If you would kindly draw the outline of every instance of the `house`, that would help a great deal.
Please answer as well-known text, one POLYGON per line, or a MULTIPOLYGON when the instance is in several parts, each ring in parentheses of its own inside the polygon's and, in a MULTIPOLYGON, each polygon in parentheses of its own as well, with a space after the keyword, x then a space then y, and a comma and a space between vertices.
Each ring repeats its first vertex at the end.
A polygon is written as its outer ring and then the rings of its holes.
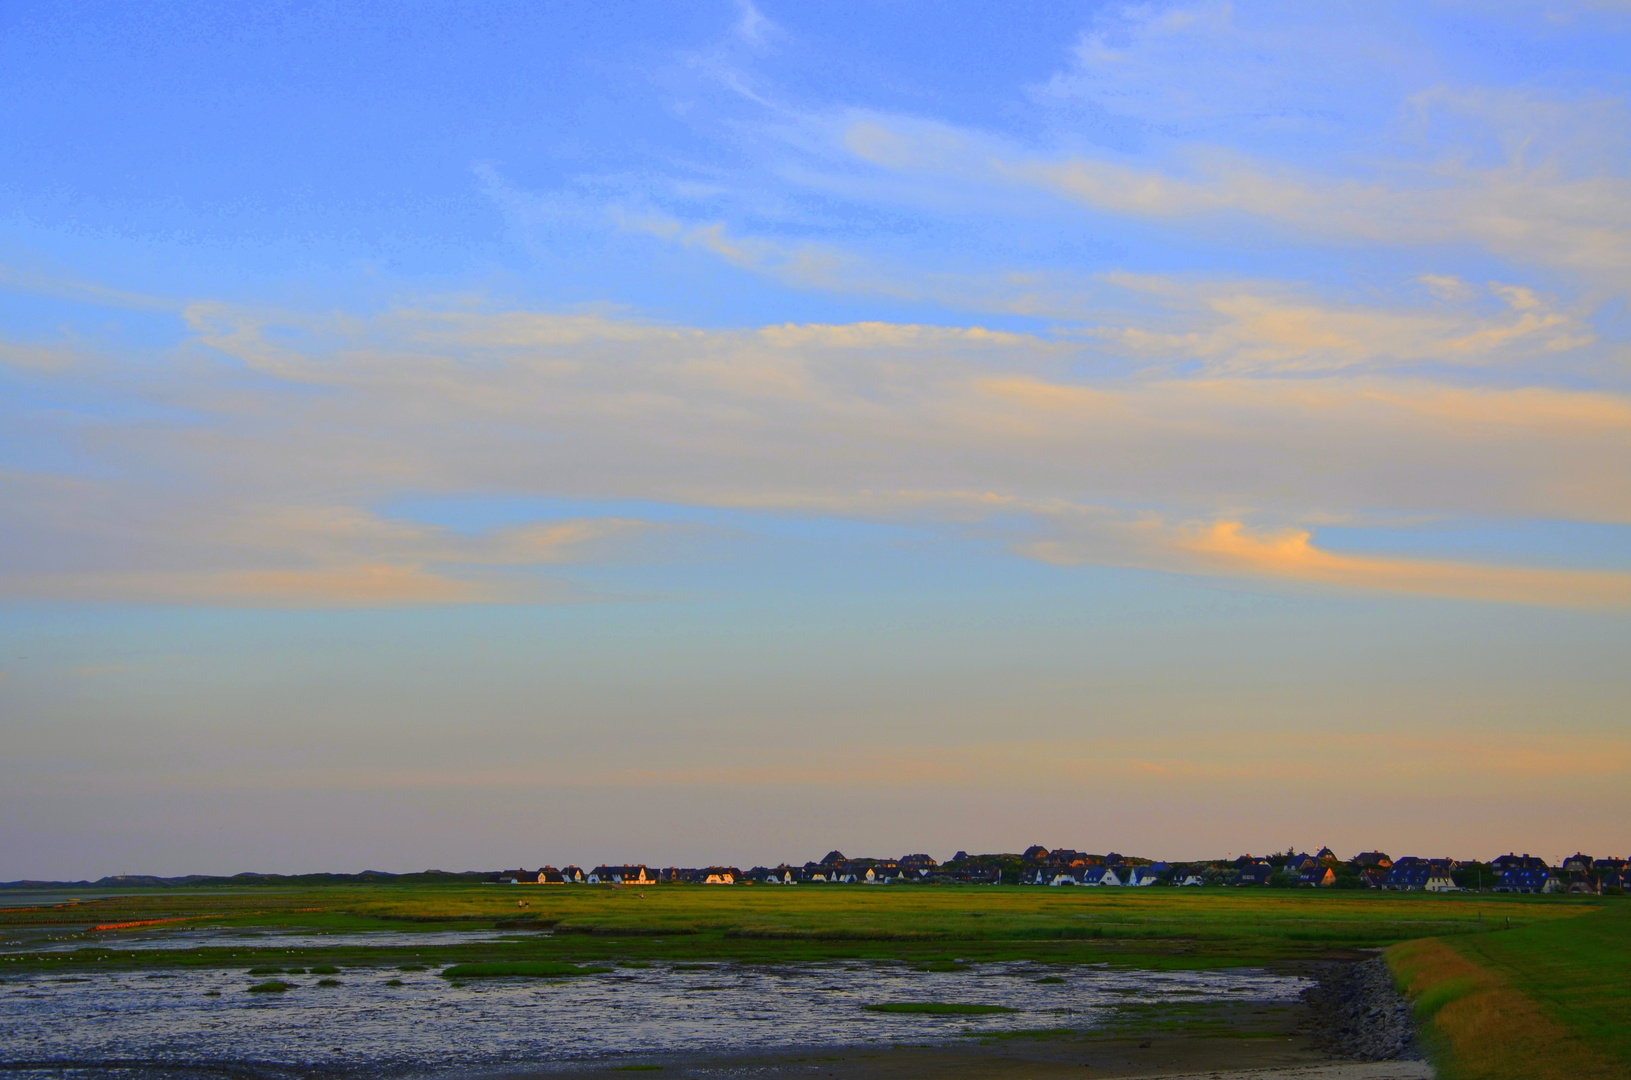
POLYGON ((1318 863, 1300 871, 1298 875, 1298 884, 1305 886, 1320 887, 1332 887, 1335 883, 1334 865, 1322 863, 1318 863))
POLYGON ((1377 865, 1364 866, 1359 872, 1359 877, 1363 885, 1368 888, 1377 889, 1384 888, 1391 861, 1389 861, 1388 867, 1377 865))
POLYGON ((732 868, 709 868, 703 877, 702 884, 709 885, 734 885, 740 873, 732 868))
POLYGON ((1379 851, 1363 852, 1356 856, 1353 862, 1362 871, 1368 868, 1379 868, 1386 870, 1393 865, 1392 861, 1386 854, 1379 851))
POLYGON ((1579 853, 1564 860, 1561 869, 1566 874, 1585 874, 1591 872, 1593 862, 1592 857, 1579 853))
POLYGON ((546 865, 539 870, 537 877, 537 883, 543 885, 563 885, 568 883, 566 878, 561 871, 546 865))
POLYGON ((576 884, 580 884, 585 883, 586 879, 584 871, 580 868, 574 865, 568 865, 560 871, 563 877, 567 883, 576 884))
POLYGON ((1159 874, 1152 866, 1134 866, 1128 868, 1123 884, 1128 886, 1141 887, 1152 885, 1157 882, 1159 874))
POLYGON ((1175 882, 1180 886, 1201 886, 1203 881, 1200 875, 1193 873, 1183 875, 1182 880, 1175 882))
POLYGON ((656 884, 657 878, 649 873, 644 865, 624 865, 612 866, 602 865, 591 871, 586 879, 588 883, 595 884, 605 883, 623 885, 635 885, 656 884))
POLYGON ((1549 870, 1543 863, 1540 867, 1522 866, 1497 871, 1494 892, 1537 893, 1557 891, 1557 886, 1549 870))
POLYGON ((1451 859, 1431 859, 1411 856, 1402 858, 1393 864, 1383 882, 1382 888, 1413 891, 1452 891, 1456 889, 1451 873, 1456 864, 1451 859))
POLYGON ((1319 862, 1326 865, 1335 865, 1341 861, 1329 847, 1323 847, 1315 854, 1314 858, 1319 862))
POLYGON ((1117 867, 1109 866, 1094 867, 1085 872, 1080 880, 1080 884, 1094 886, 1119 886, 1123 884, 1123 880, 1117 871, 1117 867))
POLYGON ((1237 870, 1231 883, 1238 886, 1266 886, 1269 882, 1269 878, 1276 872, 1274 867, 1265 860, 1257 860, 1237 870))

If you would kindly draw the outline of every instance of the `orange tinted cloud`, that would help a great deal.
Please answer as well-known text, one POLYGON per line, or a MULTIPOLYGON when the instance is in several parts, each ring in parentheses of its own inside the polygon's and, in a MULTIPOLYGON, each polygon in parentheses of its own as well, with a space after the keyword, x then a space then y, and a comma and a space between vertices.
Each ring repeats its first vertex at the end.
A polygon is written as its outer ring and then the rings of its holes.
POLYGON ((1194 530, 1175 541, 1173 547, 1222 572, 1315 582, 1336 586, 1434 596, 1565 607, 1596 608, 1631 607, 1631 574, 1621 572, 1564 570, 1347 555, 1322 550, 1311 543, 1311 533, 1296 529, 1273 533, 1252 533, 1239 521, 1219 521, 1206 528, 1194 530))

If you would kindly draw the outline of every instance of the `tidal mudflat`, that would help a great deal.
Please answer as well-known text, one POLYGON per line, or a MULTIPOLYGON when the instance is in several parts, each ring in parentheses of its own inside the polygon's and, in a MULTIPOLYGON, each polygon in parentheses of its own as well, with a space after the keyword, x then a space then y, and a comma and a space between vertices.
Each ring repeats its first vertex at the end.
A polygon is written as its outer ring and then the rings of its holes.
POLYGON ((1042 1032, 1114 1030, 1119 1017, 1149 1016, 1151 1009, 1189 1011, 1214 1003, 1237 1009, 1283 1009, 1297 1000, 1309 981, 1259 970, 1145 971, 1096 965, 976 964, 959 971, 924 971, 902 963, 850 962, 783 966, 713 964, 625 967, 569 979, 449 980, 435 973, 381 968, 275 974, 286 990, 252 993, 251 988, 275 977, 263 972, 190 970, 29 975, 0 983, 0 1055, 11 1075, 61 1076, 125 1063, 142 1076, 196 1069, 302 1074, 314 1070, 406 1075, 584 1065, 592 1062, 817 1048, 965 1043, 1042 1032), (901 1003, 994 1006, 1004 1011, 946 1010, 881 1011, 867 1007, 901 1003))

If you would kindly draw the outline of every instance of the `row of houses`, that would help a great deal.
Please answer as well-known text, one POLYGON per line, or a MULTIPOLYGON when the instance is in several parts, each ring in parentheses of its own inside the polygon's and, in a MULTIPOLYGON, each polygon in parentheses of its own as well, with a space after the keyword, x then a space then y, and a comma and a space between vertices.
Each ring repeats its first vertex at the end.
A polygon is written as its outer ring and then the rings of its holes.
POLYGON ((1020 884, 1062 887, 1230 886, 1344 888, 1440 892, 1471 890, 1522 893, 1619 893, 1631 889, 1631 862, 1616 858, 1594 858, 1578 852, 1557 867, 1536 856, 1508 854, 1485 863, 1444 858, 1409 856, 1394 860, 1381 851, 1368 851, 1345 860, 1326 847, 1312 854, 1292 851, 1266 856, 1184 863, 1158 862, 1112 852, 1102 855, 1033 846, 1021 854, 971 855, 961 850, 944 865, 923 853, 883 859, 850 859, 835 849, 818 861, 742 870, 733 866, 651 868, 643 864, 601 865, 587 871, 575 866, 506 871, 487 879, 492 883, 555 885, 575 884, 648 885, 679 883, 710 885, 765 884, 787 886, 805 884, 1020 884))

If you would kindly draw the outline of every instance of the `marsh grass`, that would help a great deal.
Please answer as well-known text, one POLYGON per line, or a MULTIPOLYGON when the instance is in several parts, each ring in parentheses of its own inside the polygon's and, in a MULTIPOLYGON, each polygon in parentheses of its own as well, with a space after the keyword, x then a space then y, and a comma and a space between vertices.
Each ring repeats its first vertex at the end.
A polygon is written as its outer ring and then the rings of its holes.
MULTIPOLYGON (((1558 897, 1446 897, 1395 893, 1227 889, 1051 890, 1032 887, 840 886, 806 885, 788 889, 664 885, 637 892, 578 885, 528 894, 540 910, 519 920, 514 913, 515 891, 463 885, 358 885, 282 889, 137 891, 86 905, 0 914, 0 930, 51 926, 54 934, 96 924, 174 919, 177 938, 203 913, 224 929, 346 934, 391 929, 400 935, 391 949, 337 945, 298 950, 290 957, 269 938, 284 967, 297 962, 347 964, 458 962, 502 959, 793 962, 829 959, 897 959, 920 963, 1022 959, 1067 962, 1106 960, 1138 966, 1205 967, 1292 959, 1357 947, 1382 947, 1412 938, 1461 936, 1487 930, 1498 918, 1520 927, 1573 915, 1605 901, 1558 897), (519 928, 523 923, 554 931, 424 952, 411 944, 416 932, 519 928)), ((150 950, 138 959, 118 948, 120 932, 98 934, 80 953, 25 955, 16 968, 138 963, 144 967, 255 958, 255 948, 150 950)))
POLYGON ((295 988, 295 984, 288 983, 281 980, 269 980, 248 987, 246 992, 254 994, 281 993, 295 988))

